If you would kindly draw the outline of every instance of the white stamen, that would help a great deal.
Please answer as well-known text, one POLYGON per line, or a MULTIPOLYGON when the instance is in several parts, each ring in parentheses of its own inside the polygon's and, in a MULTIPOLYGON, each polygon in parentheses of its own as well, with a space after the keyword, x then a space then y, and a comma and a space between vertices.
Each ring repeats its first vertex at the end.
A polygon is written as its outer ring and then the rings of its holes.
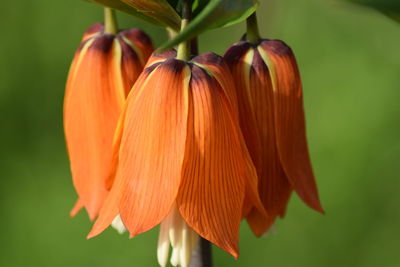
POLYGON ((171 245, 174 247, 178 246, 179 242, 180 244, 181 234, 182 228, 185 223, 176 208, 174 208, 168 217, 167 220, 170 220, 170 226, 169 233, 171 245))
POLYGON ((174 207, 171 212, 165 220, 161 223, 157 253, 158 261, 161 266, 165 267, 168 261, 169 245, 173 246, 172 253, 170 261, 173 266, 189 267, 191 258, 192 257, 193 249, 196 248, 198 241, 198 236, 186 223, 181 216, 178 210, 174 207))
POLYGON ((125 233, 127 230, 122 221, 120 215, 117 215, 112 222, 111 226, 121 234, 125 233))
POLYGON ((186 223, 182 229, 181 241, 180 258, 180 262, 182 267, 189 267, 190 262, 192 254, 191 237, 189 232, 190 230, 186 223))
POLYGON ((174 247, 172 252, 171 259, 170 261, 173 266, 178 266, 180 263, 180 250, 181 250, 179 246, 175 247, 174 247))
POLYGON ((169 248, 170 244, 168 232, 169 225, 167 224, 162 224, 160 228, 160 232, 159 237, 157 252, 157 256, 160 266, 164 267, 167 265, 169 253, 169 248))

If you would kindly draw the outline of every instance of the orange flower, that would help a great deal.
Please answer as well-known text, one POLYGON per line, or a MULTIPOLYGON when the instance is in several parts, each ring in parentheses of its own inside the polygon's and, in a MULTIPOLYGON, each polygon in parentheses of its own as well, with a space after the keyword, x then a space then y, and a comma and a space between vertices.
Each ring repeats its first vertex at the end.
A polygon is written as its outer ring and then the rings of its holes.
POLYGON ((106 195, 105 183, 110 167, 113 137, 119 115, 127 95, 143 68, 144 64, 153 50, 151 42, 145 33, 136 29, 123 31, 115 35, 109 34, 104 34, 104 27, 100 24, 95 24, 87 30, 73 60, 67 83, 64 104, 64 125, 66 140, 72 171, 73 182, 79 196, 79 200, 70 214, 75 215, 83 206, 87 210, 91 219, 95 218, 98 213, 106 195))
POLYGON ((240 131, 234 85, 228 68, 219 56, 209 53, 199 56, 188 62, 175 59, 171 52, 161 55, 154 55, 132 89, 121 117, 117 135, 116 150, 120 151, 115 162, 118 166, 110 193, 88 238, 101 234, 119 215, 132 237, 149 230, 161 223, 158 258, 161 265, 165 267, 168 256, 169 244, 174 248, 171 262, 187 267, 197 234, 210 241, 238 258, 238 235, 244 199, 248 199, 262 214, 264 209, 258 197, 256 172, 240 131))
POLYGON ((266 232, 274 222, 278 216, 283 217, 291 193, 294 189, 305 203, 315 210, 323 212, 320 202, 307 146, 301 81, 296 61, 291 49, 283 41, 273 40, 262 40, 257 46, 243 41, 236 44, 229 48, 224 56, 230 67, 236 84, 239 106, 240 125, 253 161, 256 167, 259 180, 259 191, 260 197, 269 216, 265 217, 249 205, 246 213, 247 219, 254 233, 259 236, 266 232))

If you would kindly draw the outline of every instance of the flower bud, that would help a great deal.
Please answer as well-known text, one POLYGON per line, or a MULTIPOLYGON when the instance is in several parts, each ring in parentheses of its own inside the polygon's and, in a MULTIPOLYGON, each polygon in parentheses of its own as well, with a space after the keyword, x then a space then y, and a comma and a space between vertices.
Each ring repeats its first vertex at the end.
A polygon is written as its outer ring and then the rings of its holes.
POLYGON ((82 42, 75 54, 69 73, 64 100, 64 127, 74 186, 80 198, 70 214, 75 215, 83 206, 87 210, 90 218, 94 219, 97 215, 107 192, 105 184, 110 171, 113 138, 119 116, 127 95, 141 72, 153 49, 150 39, 145 33, 136 29, 122 31, 115 35, 111 34, 104 34, 104 28, 102 24, 95 24, 86 31, 83 37, 82 42))
POLYGON ((301 79, 293 52, 284 42, 277 40, 262 40, 257 44, 253 44, 243 41, 232 46, 225 53, 224 58, 230 67, 236 86, 238 101, 240 125, 259 178, 258 184, 259 194, 268 214, 267 218, 249 205, 245 213, 248 221, 254 233, 259 236, 266 232, 274 222, 278 216, 283 217, 291 193, 294 189, 302 200, 313 209, 323 212, 319 199, 307 145, 301 79))

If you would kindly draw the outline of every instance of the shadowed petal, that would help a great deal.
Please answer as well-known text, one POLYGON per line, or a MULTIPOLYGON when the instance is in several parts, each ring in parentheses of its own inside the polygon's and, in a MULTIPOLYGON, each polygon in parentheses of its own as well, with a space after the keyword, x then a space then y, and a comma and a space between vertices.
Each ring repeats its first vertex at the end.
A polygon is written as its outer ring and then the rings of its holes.
POLYGON ((293 53, 289 47, 281 41, 264 41, 258 48, 260 54, 270 71, 272 80, 274 99, 275 131, 276 131, 277 147, 280 160, 289 181, 299 196, 312 208, 318 211, 323 212, 320 202, 314 177, 307 145, 301 80, 296 61, 293 53))
MULTIPOLYGON (((235 117, 235 121, 239 122, 239 113, 240 107, 237 105, 241 104, 238 100, 237 91, 236 89, 238 85, 236 80, 232 75, 228 65, 231 66, 231 62, 226 61, 226 59, 213 53, 208 52, 194 58, 193 62, 203 68, 220 84, 222 89, 229 100, 229 108, 231 112, 235 117)), ((258 209, 260 213, 265 214, 265 210, 262 205, 257 193, 258 181, 257 176, 249 176, 250 179, 246 181, 246 195, 242 213, 244 217, 250 210, 254 204, 258 209)), ((244 137, 239 130, 238 134, 241 141, 242 153, 247 157, 252 156, 246 145, 244 139, 249 139, 257 144, 258 144, 258 137, 256 135, 256 131, 251 131, 252 135, 244 137)), ((255 165, 260 164, 260 160, 254 155, 253 163, 255 165)), ((250 126, 253 117, 251 115, 248 119, 250 126)), ((259 150, 259 146, 255 145, 251 147, 259 150)), ((257 156, 260 153, 252 153, 257 156)))
POLYGON ((248 42, 240 42, 228 49, 224 56, 230 67, 236 84, 238 98, 240 119, 240 124, 245 140, 258 174, 258 178, 259 194, 264 206, 268 212, 268 216, 261 214, 258 210, 253 208, 249 213, 251 207, 247 201, 244 213, 253 232, 258 236, 262 235, 272 224, 278 215, 283 215, 290 193, 290 186, 282 169, 277 151, 274 124, 274 119, 273 96, 271 83, 268 70, 257 51, 248 42))
POLYGON ((115 67, 113 68, 114 72, 115 81, 119 84, 121 88, 124 88, 123 95, 125 100, 128 95, 133 85, 139 76, 142 71, 144 67, 144 63, 142 63, 136 51, 132 49, 130 45, 125 42, 125 40, 118 36, 116 39, 118 40, 120 47, 120 51, 115 51, 115 53, 120 53, 119 60, 115 62, 115 67))
POLYGON ((120 32, 117 36, 121 46, 122 50, 122 56, 120 64, 121 70, 123 81, 122 81, 126 89, 125 95, 127 96, 133 84, 137 79, 144 67, 147 61, 154 49, 151 41, 149 37, 143 31, 136 29, 131 29, 120 32))
MULTIPOLYGON (((274 98, 271 81, 268 69, 257 50, 255 49, 249 75, 247 87, 250 93, 252 109, 255 115, 256 127, 260 141, 261 154, 262 163, 258 169, 259 177, 259 189, 260 197, 269 215, 266 219, 254 208, 247 218, 250 225, 254 233, 259 236, 266 232, 274 222, 277 216, 283 216, 292 190, 281 164, 277 149, 277 141, 275 131, 274 98)), ((253 145, 248 142, 248 145, 253 145)))
POLYGON ((253 162, 257 170, 261 170, 261 142, 259 134, 257 130, 257 124, 254 109, 253 91, 254 89, 250 84, 250 73, 252 66, 254 51, 249 45, 248 43, 240 43, 233 46, 225 53, 224 58, 229 64, 232 75, 235 85, 238 102, 239 120, 241 129, 253 162), (240 57, 236 57, 239 53, 240 57))
POLYGON ((120 32, 118 35, 133 49, 133 50, 137 55, 139 58, 139 62, 144 66, 147 60, 151 55, 153 53, 154 49, 152 42, 150 38, 147 34, 142 31, 138 29, 131 29, 120 32))

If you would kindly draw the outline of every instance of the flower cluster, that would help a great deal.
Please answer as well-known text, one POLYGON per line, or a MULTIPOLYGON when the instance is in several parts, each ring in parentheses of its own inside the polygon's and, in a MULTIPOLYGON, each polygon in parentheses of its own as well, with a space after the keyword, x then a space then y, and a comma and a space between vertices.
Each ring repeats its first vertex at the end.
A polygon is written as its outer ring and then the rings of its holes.
POLYGON ((172 249, 171 264, 188 266, 199 236, 211 242, 237 258, 239 254, 238 241, 240 223, 245 218, 256 236, 260 236, 268 231, 278 217, 283 217, 292 191, 296 192, 305 203, 315 210, 322 212, 307 146, 300 76, 292 50, 282 41, 261 39, 256 42, 242 41, 230 47, 223 56, 207 53, 186 59, 179 58, 174 50, 161 53, 155 52, 148 36, 139 30, 122 31, 116 34, 106 34, 102 25, 96 24, 87 31, 72 63, 65 96, 64 115, 65 132, 74 185, 79 197, 72 214, 84 207, 92 220, 97 219, 88 237, 94 237, 112 225, 121 232, 128 231, 132 237, 161 225, 157 255, 161 266, 167 266, 170 245, 172 249))

